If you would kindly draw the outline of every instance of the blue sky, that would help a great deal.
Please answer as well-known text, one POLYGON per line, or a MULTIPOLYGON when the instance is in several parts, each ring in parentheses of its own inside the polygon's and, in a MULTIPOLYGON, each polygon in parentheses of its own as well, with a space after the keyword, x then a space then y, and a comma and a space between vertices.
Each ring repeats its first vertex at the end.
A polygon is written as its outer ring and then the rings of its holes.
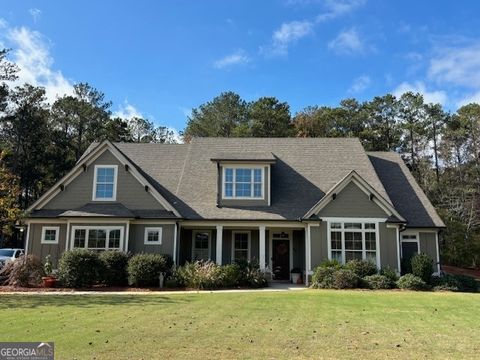
POLYGON ((190 110, 224 91, 233 90, 249 101, 262 96, 274 96, 289 103, 293 114, 307 105, 336 105, 342 98, 353 97, 363 100, 390 92, 397 94, 410 90, 422 92, 428 101, 441 102, 447 109, 454 110, 460 105, 472 101, 480 102, 480 30, 478 19, 480 5, 479 1, 289 0, 265 1, 84 1, 3 1, 0 5, 0 45, 13 49, 11 56, 22 68, 20 80, 45 86, 50 100, 71 90, 72 83, 88 82, 104 92, 114 104, 113 111, 123 116, 141 115, 161 124, 182 130, 190 110))

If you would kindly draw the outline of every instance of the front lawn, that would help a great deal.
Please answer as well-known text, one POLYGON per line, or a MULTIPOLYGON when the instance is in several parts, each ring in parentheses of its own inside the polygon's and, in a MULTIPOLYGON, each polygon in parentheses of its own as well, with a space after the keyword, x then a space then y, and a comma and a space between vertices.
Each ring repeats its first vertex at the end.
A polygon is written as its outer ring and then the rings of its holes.
POLYGON ((1 322, 0 341, 55 341, 57 359, 139 359, 168 358, 189 359, 210 358, 357 358, 475 358, 480 352, 480 294, 351 291, 307 290, 291 292, 216 293, 164 295, 160 294, 142 295, 0 295, 0 316, 1 322))

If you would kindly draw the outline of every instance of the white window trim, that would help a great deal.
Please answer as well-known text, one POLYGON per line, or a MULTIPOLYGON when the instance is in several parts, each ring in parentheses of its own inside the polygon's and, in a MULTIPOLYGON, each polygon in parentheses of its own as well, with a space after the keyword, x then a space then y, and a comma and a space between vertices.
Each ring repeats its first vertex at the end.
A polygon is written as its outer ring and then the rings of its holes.
POLYGON ((235 164, 237 165, 222 165, 222 183, 221 185, 222 189, 222 200, 265 200, 265 171, 264 166, 243 164, 244 165, 235 164), (252 183, 251 192, 252 196, 235 196, 235 183, 236 169, 240 169, 252 169, 252 180, 251 185, 252 183), (262 197, 253 197, 254 192, 253 169, 261 169, 261 191, 262 197), (226 169, 234 169, 233 178, 233 189, 232 196, 226 196, 225 191, 226 169))
POLYGON ((376 264, 377 268, 381 268, 380 245, 380 234, 379 230, 380 224, 386 221, 386 219, 370 218, 324 218, 327 222, 327 245, 328 259, 332 261, 331 235, 331 231, 337 231, 341 232, 342 258, 342 264, 346 263, 345 251, 346 253, 345 244, 345 231, 362 232, 362 259, 367 261, 366 254, 367 252, 365 244, 365 232, 375 232, 376 248, 375 252, 376 254, 376 264), (362 223, 362 229, 344 229, 344 223, 362 223), (365 229, 365 223, 375 223, 375 229, 365 229), (341 228, 339 229, 331 228, 331 223, 341 223, 341 228))
POLYGON ((145 228, 144 237, 144 244, 147 245, 161 245, 162 243, 162 228, 160 227, 147 227, 145 228), (151 232, 155 232, 153 231, 157 231, 159 240, 157 241, 148 241, 148 233, 151 232))
POLYGON ((250 262, 251 256, 251 231, 247 231, 243 230, 244 231, 232 231, 232 244, 231 249, 232 247, 232 252, 231 256, 232 262, 235 261, 236 261, 235 256, 235 235, 238 234, 247 234, 248 238, 247 260, 249 262, 250 262))
POLYGON ((195 238, 196 234, 201 233, 207 233, 209 234, 208 247, 208 261, 211 261, 211 248, 212 234, 211 230, 196 230, 192 231, 192 245, 191 258, 193 262, 195 250, 195 238))
POLYGON ((44 226, 42 227, 41 244, 58 244, 59 240, 60 227, 56 226, 44 226), (49 241, 45 239, 46 231, 49 230, 55 230, 55 240, 53 241, 49 241))
POLYGON ((406 231, 400 233, 400 253, 402 260, 403 258, 403 246, 402 246, 404 242, 413 242, 417 244, 417 254, 419 254, 421 250, 420 249, 420 236, 419 232, 415 231, 410 231, 406 230, 406 231), (408 236, 415 235, 416 237, 416 239, 403 239, 404 234, 405 235, 410 235, 408 236))
POLYGON ((95 201, 116 201, 117 188, 118 172, 118 165, 95 165, 94 168, 93 190, 92 195, 92 200, 95 201), (97 170, 100 168, 110 168, 114 169, 114 175, 113 192, 113 196, 110 198, 98 198, 96 197, 97 177, 97 170))
POLYGON ((71 226, 70 247, 71 250, 78 248, 81 248, 93 250, 108 250, 123 251, 124 247, 123 248, 124 242, 124 226, 104 226, 99 225, 99 226, 71 226), (88 248, 89 230, 105 230, 107 233, 105 248, 88 248), (111 230, 120 230, 120 241, 119 248, 115 248, 109 249, 109 235, 111 230), (86 230, 85 237, 85 243, 84 247, 74 247, 75 239, 75 230, 86 230))

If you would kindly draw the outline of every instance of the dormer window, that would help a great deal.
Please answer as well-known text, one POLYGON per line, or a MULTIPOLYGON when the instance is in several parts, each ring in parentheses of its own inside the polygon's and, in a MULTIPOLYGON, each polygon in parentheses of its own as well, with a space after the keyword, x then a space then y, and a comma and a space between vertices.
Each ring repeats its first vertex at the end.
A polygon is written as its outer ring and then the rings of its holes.
POLYGON ((227 166, 223 168, 223 199, 264 199, 264 167, 246 167, 242 166, 236 167, 230 166, 232 167, 227 166))
POLYGON ((96 165, 95 168, 93 190, 93 201, 116 201, 117 173, 118 168, 117 165, 96 165))

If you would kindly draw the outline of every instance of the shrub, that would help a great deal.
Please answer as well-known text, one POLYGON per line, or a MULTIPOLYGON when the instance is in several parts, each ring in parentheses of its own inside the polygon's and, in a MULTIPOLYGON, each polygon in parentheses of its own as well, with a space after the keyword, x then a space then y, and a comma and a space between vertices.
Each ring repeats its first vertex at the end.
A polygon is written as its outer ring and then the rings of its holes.
POLYGON ((388 278, 392 283, 395 283, 398 279, 397 272, 396 274, 395 270, 389 267, 385 267, 380 270, 379 274, 384 276, 388 278))
POLYGON ((58 275, 60 280, 64 286, 76 288, 81 287, 88 287, 98 283, 101 279, 101 275, 103 272, 103 263, 101 262, 97 253, 93 251, 82 249, 76 249, 64 252, 59 262, 58 275))
POLYGON ((431 282, 431 278, 434 271, 433 268, 433 261, 428 255, 424 254, 417 254, 411 258, 411 264, 412 274, 422 279, 425 283, 429 284, 431 282))
POLYGON ((180 284, 186 287, 198 289, 213 289, 222 287, 222 270, 220 266, 210 261, 195 261, 197 262, 188 263, 176 269, 175 276, 180 284))
POLYGON ((325 289, 334 287, 334 275, 339 269, 332 267, 325 267, 321 265, 314 270, 312 277, 312 283, 311 287, 316 288, 321 288, 325 289))
POLYGON ((319 267, 326 268, 334 268, 338 269, 343 268, 343 265, 338 262, 338 261, 334 259, 330 260, 327 259, 327 260, 322 261, 319 266, 319 267))
POLYGON ((345 266, 345 268, 355 273, 359 278, 363 278, 367 276, 373 275, 377 273, 377 268, 375 264, 373 262, 365 260, 350 260, 345 266))
POLYGON ((361 280, 357 274, 351 270, 345 269, 340 269, 335 271, 333 275, 333 287, 336 289, 350 289, 359 287, 361 280))
POLYGON ((419 277, 416 276, 412 274, 408 274, 401 276, 397 282, 397 286, 401 289, 417 290, 427 290, 428 288, 427 284, 419 277))
POLYGON ((221 279, 219 282, 222 287, 233 287, 238 285, 240 281, 241 277, 240 267, 236 264, 228 264, 220 267, 219 275, 221 279))
POLYGON ((459 290, 463 292, 477 292, 479 288, 479 282, 473 277, 466 275, 448 275, 452 277, 454 277, 459 284, 459 290))
POLYGON ((373 290, 382 289, 390 289, 394 287, 395 286, 395 282, 393 282, 390 278, 385 275, 377 274, 374 275, 366 276, 363 280, 366 286, 370 289, 375 289, 373 290))
POLYGON ((159 281, 160 273, 164 273, 168 274, 171 270, 171 263, 169 260, 168 256, 157 254, 148 254, 145 253, 132 256, 128 262, 127 270, 128 276, 128 281, 130 285, 139 286, 159 286, 159 281))
POLYGON ((105 284, 111 286, 126 286, 128 278, 127 269, 129 259, 127 254, 123 252, 113 251, 106 251, 101 253, 100 253, 99 257, 103 264, 103 270, 102 279, 105 284))
POLYGON ((238 286, 246 286, 256 288, 263 287, 267 285, 267 281, 265 277, 263 272, 259 268, 259 264, 255 262, 237 261, 236 264, 238 266, 240 273, 239 272, 238 286))
POLYGON ((42 276, 45 275, 43 266, 39 258, 32 255, 18 257, 14 261, 8 262, 0 272, 0 275, 7 277, 5 283, 7 285, 19 287, 34 287, 39 286, 42 282, 42 276))

